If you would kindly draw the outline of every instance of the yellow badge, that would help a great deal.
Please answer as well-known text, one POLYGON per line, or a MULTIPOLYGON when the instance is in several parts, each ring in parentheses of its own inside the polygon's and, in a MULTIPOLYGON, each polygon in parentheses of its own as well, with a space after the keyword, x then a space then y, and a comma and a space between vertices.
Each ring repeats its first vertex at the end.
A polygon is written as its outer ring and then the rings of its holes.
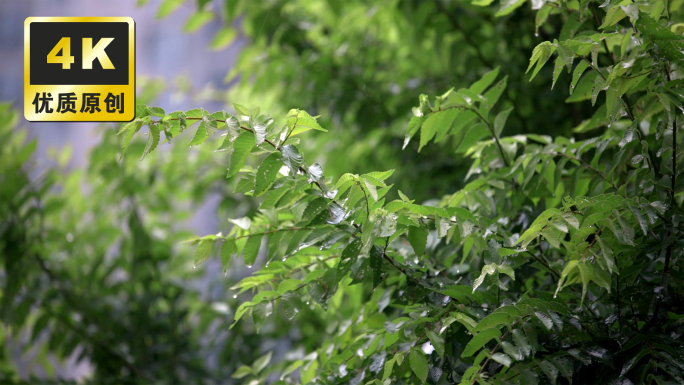
POLYGON ((24 63, 24 115, 28 121, 131 121, 135 116, 135 24, 132 18, 126 17, 30 17, 25 20, 24 63))

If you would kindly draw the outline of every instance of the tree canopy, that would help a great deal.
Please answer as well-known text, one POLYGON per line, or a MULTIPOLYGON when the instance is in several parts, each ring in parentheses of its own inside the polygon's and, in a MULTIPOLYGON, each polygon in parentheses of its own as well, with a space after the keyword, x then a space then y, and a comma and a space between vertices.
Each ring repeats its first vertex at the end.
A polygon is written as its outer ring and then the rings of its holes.
MULTIPOLYGON (((24 165, 32 149, 12 130, 12 112, 4 106, 2 172, 0 244, 4 264, 2 316, 14 339, 30 328, 33 340, 51 323, 46 351, 67 357, 78 345, 96 368, 95 380, 272 384, 563 384, 568 383, 675 384, 684 382, 682 239, 682 152, 677 143, 684 98, 679 70, 684 58, 684 28, 677 13, 682 2, 576 1, 520 1, 385 1, 326 1, 225 2, 218 15, 227 22, 209 45, 221 49, 239 30, 252 40, 227 78, 238 78, 227 96, 237 102, 230 111, 165 111, 150 99, 137 106, 135 120, 105 134, 85 177, 93 187, 87 200, 78 192, 79 173, 70 177, 62 193, 49 187, 60 178, 30 179, 24 165), (179 208, 178 201, 200 202, 212 188, 225 198, 217 214, 229 217, 217 234, 190 236, 173 225, 193 208, 179 208), (230 282, 243 264, 249 273, 208 302, 184 286, 196 267, 219 261, 230 282), (107 278, 118 270, 125 278, 107 278)), ((184 26, 191 32, 215 16, 205 0, 184 26)), ((182 2, 166 0, 158 8, 162 18, 182 2)))

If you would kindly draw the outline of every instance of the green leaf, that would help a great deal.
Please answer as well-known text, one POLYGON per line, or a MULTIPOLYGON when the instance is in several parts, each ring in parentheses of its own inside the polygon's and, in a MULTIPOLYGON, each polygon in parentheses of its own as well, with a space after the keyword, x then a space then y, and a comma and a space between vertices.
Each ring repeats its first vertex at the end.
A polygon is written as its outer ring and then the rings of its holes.
POLYGON ((500 135, 510 114, 513 109, 513 107, 510 108, 502 111, 497 115, 495 119, 494 124, 495 131, 497 136, 501 136, 500 135))
POLYGON ((417 377, 422 383, 426 383, 428 372, 428 365, 426 357, 422 351, 414 347, 410 349, 409 358, 410 367, 417 377))
POLYGON ((581 76, 585 70, 589 67, 589 63, 585 60, 581 60, 575 68, 572 79, 569 92, 571 96, 572 95, 577 84, 581 76))
POLYGON ((525 356, 529 356, 532 350, 531 346, 529 341, 522 330, 518 329, 514 329, 512 332, 512 337, 517 346, 521 349, 525 356))
POLYGON ((234 41, 237 36, 237 32, 235 28, 231 26, 225 26, 218 31, 209 45, 211 49, 216 50, 220 50, 228 46, 234 41))
POLYGON ((500 67, 496 67, 496 68, 484 74, 481 79, 471 85, 470 90, 471 91, 476 94, 480 94, 486 90, 494 81, 498 76, 500 67))
POLYGON ((191 141, 188 145, 190 147, 198 145, 202 143, 209 138, 210 135, 207 131, 207 129, 206 124, 204 120, 202 120, 195 133, 191 141))
POLYGON ((440 356, 442 358, 444 358, 445 346, 445 342, 443 338, 438 334, 431 330, 426 330, 426 334, 430 340, 431 344, 440 356))
POLYGON ((539 365, 542 370, 549 378, 554 385, 556 384, 559 372, 555 365, 550 362, 546 360, 544 360, 539 363, 539 365))
POLYGON ((288 125, 291 121, 292 123, 291 133, 290 136, 294 136, 312 129, 320 131, 327 132, 327 130, 321 127, 314 117, 310 116, 306 111, 300 110, 291 110, 288 114, 288 125), (292 115, 294 111, 296 114, 292 115))
POLYGON ((205 261, 209 256, 211 252, 213 246, 214 240, 212 239, 203 239, 199 244, 195 252, 194 265, 196 267, 205 261))
POLYGON ((123 141, 122 146, 120 160, 123 158, 128 148, 130 142, 134 135, 139 131, 143 124, 143 120, 136 119, 136 120, 124 126, 119 133, 126 132, 126 135, 123 141))
POLYGON ((507 86, 507 81, 508 77, 507 76, 503 78, 487 91, 484 96, 486 100, 485 102, 481 103, 480 110, 482 115, 486 117, 488 116, 490 111, 498 101, 500 97, 503 93, 507 86))
POLYGON ((263 234, 255 234, 249 236, 243 250, 244 260, 249 269, 253 265, 257 258, 260 247, 263 234))
POLYGON ((247 157, 251 152, 255 144, 255 140, 254 136, 248 133, 246 133, 239 136, 235 141, 233 146, 234 150, 230 157, 227 178, 229 178, 237 174, 244 165, 247 157))
POLYGON ((282 162, 290 168, 290 173, 292 176, 296 175, 304 161, 304 160, 296 146, 290 144, 282 147, 280 151, 282 155, 282 162))
MULTIPOLYGON (((652 41, 657 49, 653 54, 666 58, 667 60, 676 61, 684 60, 684 37, 674 33, 667 27, 661 25, 655 20, 649 17, 643 16, 636 22, 637 29, 643 33, 645 37, 652 41)), ((618 6, 622 12, 624 15, 624 11, 618 6)))
POLYGON ((580 305, 581 307, 583 303, 583 300, 586 296, 587 288, 590 281, 593 277, 593 270, 591 266, 585 262, 583 263, 578 263, 577 265, 580 273, 580 277, 582 282, 582 293, 580 305))
POLYGON ((486 329, 475 335, 471 340, 466 346, 462 354, 463 357, 470 357, 484 346, 488 342, 493 339, 501 337, 501 332, 497 327, 486 329))
POLYGON ((417 227, 413 226, 409 228, 408 239, 416 255, 420 256, 424 253, 427 242, 428 230, 420 226, 417 227))
POLYGON ((351 268, 356 262, 359 254, 363 246, 361 239, 356 239, 346 246, 341 255, 339 263, 337 267, 338 271, 338 277, 341 278, 345 276, 349 272, 351 268))
POLYGON ((308 203, 306 207, 302 216, 301 221, 302 225, 306 225, 310 222, 321 212, 326 209, 329 202, 326 198, 319 197, 308 203))
POLYGON ((407 128, 403 145, 401 150, 405 149, 413 135, 417 132, 427 118, 424 114, 420 116, 413 116, 409 122, 407 128))
POLYGON ((159 6, 156 16, 158 18, 164 18, 166 17, 181 6, 185 0, 164 0, 159 6))
POLYGON ((267 366, 271 359, 272 355, 272 351, 269 351, 268 353, 260 357, 253 363, 252 367, 255 374, 258 374, 267 366))
POLYGON ((392 373, 393 367, 396 361, 396 357, 386 361, 384 365, 384 368, 382 380, 384 381, 388 379, 391 375, 392 373))
POLYGON ((525 0, 502 0, 501 5, 495 16, 498 17, 504 16, 509 14, 519 7, 523 4, 524 4, 525 0))
POLYGON ((281 298, 281 302, 283 307, 283 311, 285 316, 288 320, 292 320, 299 312, 302 307, 302 303, 299 294, 295 292, 288 292, 283 294, 281 298))
POLYGON ((615 264, 613 258, 613 251, 600 236, 596 235, 595 237, 600 247, 604 262, 610 274, 612 274, 613 269, 615 268, 615 264))
POLYGON ((535 19, 535 35, 538 35, 539 31, 539 29, 547 20, 550 13, 554 8, 554 7, 546 5, 544 5, 537 13, 535 19))
POLYGON ((530 63, 526 72, 527 73, 536 63, 536 66, 530 78, 530 82, 534 78, 551 56, 554 51, 555 53, 556 47, 552 43, 547 41, 539 44, 534 49, 532 55, 530 59, 530 63))
POLYGON ((617 5, 610 8, 607 12, 605 19, 603 23, 598 29, 603 29, 608 27, 614 25, 627 16, 623 9, 618 5, 617 5))
POLYGON ((599 92, 604 89, 605 85, 605 79, 601 76, 597 76, 595 79, 593 86, 591 90, 591 94, 592 106, 594 106, 596 102, 599 92))
POLYGON ((508 355, 501 353, 494 353, 491 358, 495 361, 507 367, 511 367, 512 359, 508 355))
POLYGON ((187 33, 191 33, 196 31, 204 25, 213 19, 214 13, 210 11, 200 10, 189 17, 183 27, 183 31, 187 33))
POLYGON ((563 60, 560 55, 559 55, 556 60, 554 66, 553 76, 553 80, 551 89, 553 89, 555 85, 557 80, 562 72, 564 65, 563 60))
POLYGON ((478 278, 473 281, 473 294, 477 288, 483 283, 485 278, 487 275, 491 275, 495 273, 497 269, 497 264, 493 263, 484 266, 481 274, 478 278))
POLYGON ((232 261, 232 257, 237 251, 237 247, 234 238, 229 238, 224 241, 220 251, 223 270, 226 274, 230 266, 232 261))
POLYGON ((242 118, 247 118, 247 120, 250 116, 250 111, 245 107, 239 104, 234 103, 233 105, 237 115, 242 118))
POLYGON ((160 133, 159 129, 156 124, 151 124, 147 126, 149 130, 147 142, 141 160, 144 159, 145 156, 156 148, 159 142, 160 138, 160 133))
POLYGON ((256 174, 254 195, 259 196, 266 192, 275 180, 282 165, 281 159, 282 155, 278 152, 274 152, 265 158, 259 167, 256 174))
POLYGON ((567 103, 574 103, 582 101, 592 99, 592 94, 593 86, 595 82, 597 77, 599 77, 598 72, 592 70, 581 77, 577 86, 571 96, 564 101, 567 103))
POLYGON ((488 329, 492 327, 498 327, 500 328, 511 323, 513 319, 511 315, 497 310, 480 321, 475 328, 471 331, 474 335, 475 334, 483 330, 488 329))
POLYGON ((249 368, 251 367, 245 365, 241 365, 232 375, 231 377, 234 378, 238 379, 246 377, 248 375, 253 374, 252 368, 249 368))

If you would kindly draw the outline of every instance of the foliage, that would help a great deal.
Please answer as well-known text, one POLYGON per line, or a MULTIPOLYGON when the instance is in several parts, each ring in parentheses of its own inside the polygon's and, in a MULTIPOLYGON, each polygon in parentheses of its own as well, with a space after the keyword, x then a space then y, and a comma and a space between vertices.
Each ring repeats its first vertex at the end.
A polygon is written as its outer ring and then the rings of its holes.
MULTIPOLYGON (((89 170, 68 173, 59 166, 42 175, 30 160, 36 142, 26 143, 8 106, 0 107, 0 269, 2 330, 1 381, 19 382, 10 347, 36 350, 49 378, 59 378, 48 360, 77 357, 93 364, 92 383, 374 383, 534 384, 539 383, 683 383, 681 254, 682 156, 677 137, 682 112, 680 2, 533 1, 530 11, 523 1, 389 1, 373 4, 363 1, 231 1, 224 1, 219 14, 226 22, 209 46, 223 48, 240 32, 252 40, 228 79, 238 79, 230 95, 273 112, 279 120, 235 104, 235 114, 198 109, 168 113, 158 107, 138 106, 136 120, 120 128, 118 137, 108 130, 90 156, 89 170), (226 234, 189 237, 178 227, 210 193, 223 199, 218 214, 226 234), (230 278, 208 284, 218 296, 194 291, 199 265, 220 265, 230 278), (177 136, 194 124, 199 126, 184 144, 177 136), (235 283, 243 262, 253 274, 235 283), (165 142, 175 143, 169 152, 157 148, 165 142), (236 292, 225 295, 224 282, 236 292), (137 138, 146 125, 147 139, 137 138)), ((194 32, 215 17, 210 2, 201 0, 183 30, 194 32)), ((179 7, 183 0, 163 0, 157 13, 162 18, 179 7)))
MULTIPOLYGON (((19 115, 6 103, 0 105, 0 239, 0 342, 0 383, 21 383, 21 377, 29 384, 59 382, 65 375, 73 378, 74 363, 80 362, 79 381, 98 384, 147 383, 177 383, 180 378, 193 383, 216 383, 233 373, 242 362, 251 362, 259 356, 259 346, 266 340, 250 338, 250 328, 239 327, 231 334, 222 322, 231 303, 190 285, 201 277, 191 267, 188 246, 178 246, 177 237, 187 237, 189 232, 183 228, 197 202, 205 200, 208 194, 226 189, 216 182, 224 178, 212 151, 195 151, 189 160, 187 150, 179 146, 171 151, 154 153, 143 162, 128 158, 119 163, 119 142, 115 131, 104 129, 101 142, 92 149, 86 170, 66 171, 70 150, 55 155, 55 163, 37 163, 32 156, 38 140, 25 141, 27 131, 15 129, 19 115)), ((205 281, 205 285, 221 292, 226 279, 205 281)), ((144 143, 130 143, 130 152, 143 151, 144 143)))
MULTIPOLYGON (((579 137, 528 133, 502 137, 512 108, 496 108, 507 86, 506 69, 492 69, 467 88, 455 88, 432 98, 422 94, 405 131, 404 148, 416 137, 420 148, 449 137, 457 144, 456 155, 471 160, 464 187, 423 205, 397 190, 400 199, 387 199, 393 170, 326 177, 320 164, 307 161, 297 134, 311 130, 325 131, 315 117, 293 108, 279 124, 259 110, 235 105, 235 116, 223 111, 211 114, 202 109, 166 114, 161 108, 140 106, 135 121, 120 130, 128 140, 144 125, 171 138, 199 121, 190 145, 201 143, 218 131, 227 131, 218 149, 229 154, 227 177, 238 177, 236 191, 259 198, 259 213, 235 220, 228 234, 190 238, 197 247, 195 263, 204 262, 215 245, 226 270, 240 254, 250 269, 256 265, 262 245, 265 256, 262 267, 233 287, 240 292, 253 291, 253 297, 234 312, 234 326, 251 321, 258 330, 274 314, 281 314, 296 323, 304 334, 298 343, 306 352, 265 368, 269 355, 237 370, 232 376, 262 383, 272 374, 285 383, 297 381, 296 370, 302 383, 521 383, 682 383, 683 375, 681 257, 682 154, 676 140, 684 96, 678 74, 684 43, 679 26, 668 24, 670 13, 665 2, 637 3, 609 1, 597 9, 592 2, 533 3, 540 26, 552 11, 563 16, 564 26, 557 38, 542 42, 533 50, 527 70, 533 79, 554 55, 553 85, 565 69, 572 74, 569 101, 603 101, 594 114, 571 130, 579 137), (312 310, 323 322, 310 330, 298 312, 312 310)), ((495 16, 507 16, 524 2, 504 2, 495 16)), ((153 150, 158 141, 150 134, 148 150, 153 150)))
MULTIPOLYGON (((469 163, 449 155, 460 146, 455 137, 446 136, 437 144, 442 150, 423 149, 418 153, 418 142, 410 144, 412 151, 397 152, 404 140, 405 122, 418 94, 433 94, 451 88, 466 88, 487 72, 498 66, 504 68, 509 81, 500 102, 505 110, 514 106, 507 129, 508 133, 545 133, 551 127, 560 134, 570 135, 572 127, 580 123, 582 116, 591 113, 591 103, 575 103, 570 108, 559 109, 568 95, 549 91, 547 83, 539 77, 529 84, 523 75, 532 49, 544 36, 560 34, 566 15, 556 11, 549 17, 550 21, 539 28, 540 37, 535 37, 534 14, 526 7, 505 17, 495 18, 496 8, 479 6, 468 1, 435 1, 395 0, 370 2, 362 0, 301 0, 254 1, 232 0, 220 2, 197 1, 197 14, 215 11, 214 20, 223 20, 223 27, 216 35, 217 40, 226 29, 249 41, 224 79, 231 84, 225 99, 245 105, 257 105, 274 116, 284 116, 294 105, 320 117, 321 125, 335 131, 335 135, 309 136, 300 146, 310 157, 320 159, 329 176, 337 178, 349 170, 364 173, 379 169, 395 169, 395 187, 421 201, 433 199, 462 187, 469 163), (335 162, 341 158, 347 158, 346 162, 335 162), (437 177, 442 183, 431 183, 437 177)), ((172 0, 163 2, 159 10, 165 9, 180 2, 172 0)), ((560 78, 558 87, 569 87, 570 79, 560 78)), ((393 190, 389 192, 391 199, 399 198, 393 190)))

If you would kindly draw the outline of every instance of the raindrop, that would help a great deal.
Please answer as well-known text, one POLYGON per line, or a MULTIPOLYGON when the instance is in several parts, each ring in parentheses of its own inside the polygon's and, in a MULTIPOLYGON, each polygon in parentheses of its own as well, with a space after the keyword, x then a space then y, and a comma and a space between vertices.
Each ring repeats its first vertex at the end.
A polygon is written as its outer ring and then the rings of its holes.
POLYGON ((269 265, 268 261, 265 265, 265 266, 267 269, 269 265))
POLYGON ((310 303, 310 301, 307 301, 306 304, 309 305, 310 303))
POLYGON ((535 37, 538 37, 539 35, 539 34, 537 31, 535 34, 535 37))
POLYGON ((458 269, 457 272, 457 274, 460 273, 460 269, 458 269))
POLYGON ((233 298, 237 298, 237 295, 234 295, 233 298))
POLYGON ((252 265, 248 265, 247 268, 250 269, 252 268, 252 265))
POLYGON ((66 234, 66 240, 71 243, 74 239, 74 238, 73 234, 69 232, 69 233, 66 234))
POLYGON ((196 265, 193 265, 193 269, 196 269, 196 265))
POLYGON ((286 257, 283 257, 282 260, 284 263, 286 261, 286 257))

